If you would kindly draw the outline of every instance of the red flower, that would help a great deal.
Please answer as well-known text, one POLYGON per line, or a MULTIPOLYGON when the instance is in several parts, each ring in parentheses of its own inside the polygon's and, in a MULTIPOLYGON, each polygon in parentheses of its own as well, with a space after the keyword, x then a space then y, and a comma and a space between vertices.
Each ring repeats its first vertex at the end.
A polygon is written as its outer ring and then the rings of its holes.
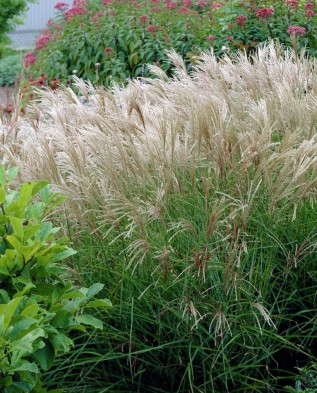
POLYGON ((173 9, 177 8, 177 4, 175 2, 171 1, 167 3, 166 2, 165 8, 168 9, 173 9))
POLYGON ((151 6, 151 11, 154 12, 162 11, 161 10, 161 8, 157 6, 153 6, 152 8, 151 6))
POLYGON ((315 14, 313 10, 311 9, 307 9, 306 14, 305 12, 306 17, 310 18, 314 16, 315 14))
POLYGON ((139 21, 141 24, 145 24, 147 22, 148 18, 146 15, 141 15, 143 16, 139 16, 139 21))
POLYGON ((107 6, 112 3, 112 0, 103 0, 102 3, 103 6, 107 6))
POLYGON ((245 15, 239 15, 238 17, 237 15, 236 21, 237 25, 241 27, 244 27, 245 23, 245 22, 247 18, 245 15))
POLYGON ((314 8, 314 4, 311 3, 307 3, 304 8, 306 9, 310 9, 314 8))
POLYGON ((156 25, 150 24, 147 29, 147 31, 152 33, 156 33, 156 31, 157 31, 155 26, 156 25))
POLYGON ((53 78, 50 82, 50 87, 52 90, 56 90, 58 87, 59 82, 60 84, 60 79, 56 78, 53 78))
POLYGON ((221 4, 219 3, 214 3, 216 4, 212 4, 210 8, 210 9, 214 9, 221 8, 221 4))
POLYGON ((104 13, 104 11, 102 10, 97 12, 96 12, 93 17, 93 21, 95 25, 99 23, 98 22, 100 18, 104 13))
POLYGON ((81 15, 88 12, 86 8, 84 8, 81 6, 76 6, 69 9, 69 10, 65 12, 65 19, 69 21, 69 20, 78 15, 81 15))
POLYGON ((208 42, 213 42, 216 38, 216 36, 212 35, 210 35, 206 37, 205 40, 210 41, 208 42))
POLYGON ((286 0, 286 3, 287 5, 296 6, 298 5, 298 0, 286 0))
POLYGON ((207 3, 203 0, 198 0, 197 5, 198 6, 202 8, 207 6, 207 3))
POLYGON ((73 0, 73 7, 83 7, 88 6, 88 1, 86 0, 73 0))
POLYGON ((305 35, 306 31, 307 30, 303 27, 297 26, 289 26, 289 27, 287 31, 288 34, 296 36, 301 36, 305 35))
POLYGON ((30 66, 32 64, 36 62, 36 57, 34 52, 29 52, 25 54, 24 59, 24 64, 26 68, 30 66))
POLYGON ((187 7, 191 7, 193 4, 193 0, 181 0, 181 4, 187 7))
POLYGON ((256 16, 259 18, 267 18, 273 15, 274 13, 274 9, 272 8, 261 8, 263 9, 258 9, 256 12, 256 16))
POLYGON ((185 6, 184 6, 180 8, 179 13, 181 14, 185 14, 190 12, 189 8, 185 6))
POLYGON ((42 48, 46 47, 46 46, 50 40, 51 39, 51 35, 45 35, 38 37, 35 43, 35 49, 38 50, 42 49, 42 48))
POLYGON ((112 53, 112 48, 110 47, 106 47, 104 50, 107 56, 110 56, 112 53))
POLYGON ((67 10, 69 6, 69 4, 63 2, 59 2, 55 4, 54 7, 56 9, 59 11, 63 12, 67 10))

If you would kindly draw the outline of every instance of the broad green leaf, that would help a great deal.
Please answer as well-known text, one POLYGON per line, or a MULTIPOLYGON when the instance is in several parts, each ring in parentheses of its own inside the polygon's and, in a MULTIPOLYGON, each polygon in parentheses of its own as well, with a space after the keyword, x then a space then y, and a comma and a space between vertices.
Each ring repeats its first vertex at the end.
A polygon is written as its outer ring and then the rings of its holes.
POLYGON ((2 335, 3 336, 5 332, 4 319, 4 312, 3 314, 6 305, 0 305, 0 336, 2 339, 2 335))
POLYGON ((10 223, 12 227, 14 235, 18 238, 21 243, 23 240, 24 231, 23 228, 23 224, 22 220, 16 217, 10 217, 10 223))
POLYGON ((47 212, 47 214, 51 212, 56 206, 60 204, 64 201, 67 200, 67 197, 63 196, 59 196, 61 197, 58 197, 47 206, 46 214, 47 212))
POLYGON ((49 341, 45 340, 45 346, 42 348, 38 350, 32 355, 38 363, 41 368, 46 371, 47 370, 51 367, 54 361, 55 357, 55 353, 54 348, 52 345, 49 341))
POLYGON ((6 306, 6 308, 4 312, 4 329, 6 330, 9 325, 13 315, 15 312, 19 304, 23 298, 24 297, 17 297, 9 302, 6 306))
POLYGON ((7 258, 8 257, 4 256, 0 258, 0 274, 2 274, 6 276, 9 276, 10 274, 8 270, 7 263, 7 258))
POLYGON ((37 202, 31 206, 29 210, 31 217, 35 222, 39 222, 42 218, 44 214, 45 208, 45 204, 42 202, 37 202))
POLYGON ((111 308, 112 306, 112 304, 110 300, 108 299, 96 299, 98 300, 94 300, 88 303, 85 307, 100 307, 111 308))
POLYGON ((8 292, 3 289, 0 289, 0 295, 5 303, 7 303, 11 300, 8 294, 8 292))
POLYGON ((35 317, 33 316, 37 315, 39 309, 39 305, 36 303, 33 304, 28 306, 21 312, 22 317, 23 316, 28 317, 35 317))
POLYGON ((1 163, 0 165, 0 185, 3 187, 7 186, 6 185, 6 175, 4 166, 1 163))
MULTIPOLYGON (((38 322, 36 319, 32 318, 24 318, 17 321, 19 322, 15 322, 16 318, 12 321, 14 322, 13 327, 13 329, 11 325, 8 329, 5 335, 5 337, 13 340, 18 340, 20 339, 36 327, 34 325, 38 322)), ((17 317, 21 318, 21 315, 17 317)))
POLYGON ((0 380, 0 386, 5 387, 10 386, 12 383, 12 378, 11 376, 0 380))
POLYGON ((66 299, 79 298, 83 298, 85 297, 84 294, 78 291, 72 291, 68 292, 61 296, 61 299, 66 299))
POLYGON ((16 176, 19 171, 19 168, 17 167, 10 167, 7 171, 9 185, 16 176))
MULTIPOLYGON (((6 238, 7 240, 13 247, 14 248, 19 252, 20 252, 21 246, 20 242, 19 241, 15 236, 10 235, 6 238)), ((9 251, 8 249, 7 251, 9 251)))
POLYGON ((43 189, 43 188, 48 186, 48 182, 46 181, 40 181, 36 183, 33 189, 32 194, 33 196, 37 193, 43 189))
POLYGON ((71 248, 69 248, 64 251, 60 253, 59 253, 52 258, 51 262, 53 263, 64 259, 69 257, 69 256, 73 255, 77 253, 78 252, 71 248))
POLYGON ((0 255, 4 254, 6 250, 8 245, 6 241, 7 240, 3 240, 0 244, 0 255))
POLYGON ((43 222, 40 229, 38 231, 35 236, 36 240, 40 241, 38 242, 42 242, 44 241, 48 238, 51 233, 53 227, 51 222, 43 222))
POLYGON ((16 293, 13 297, 14 298, 16 298, 22 296, 32 289, 37 287, 33 284, 34 283, 28 282, 26 286, 24 287, 22 291, 16 293))
POLYGON ((26 353, 29 352, 31 353, 33 349, 33 345, 36 340, 40 338, 45 336, 45 331, 41 328, 36 328, 34 329, 33 329, 25 335, 20 339, 15 341, 12 343, 13 353, 18 351, 25 350, 26 353))
POLYGON ((51 342, 56 352, 68 352, 70 348, 73 344, 73 341, 64 334, 60 333, 58 333, 51 337, 51 342))
POLYGON ((86 294, 87 299, 91 299, 93 297, 98 293, 104 288, 104 284, 99 283, 95 283, 90 287, 88 288, 87 295, 86 294))
POLYGON ((24 235, 24 241, 26 242, 35 235, 35 234, 41 227, 41 225, 39 224, 31 225, 29 224, 25 230, 24 235))
POLYGON ((32 194, 34 186, 34 182, 26 182, 21 186, 20 193, 18 200, 18 204, 22 206, 26 206, 31 200, 33 196, 32 194))
POLYGON ((75 320, 80 323, 94 327, 94 328, 102 330, 103 329, 103 325, 102 321, 90 315, 86 314, 82 314, 75 317, 75 320))
POLYGON ((4 188, 0 187, 0 202, 1 204, 5 201, 6 197, 6 193, 4 188))
POLYGON ((32 385, 26 382, 22 381, 20 382, 13 382, 11 386, 6 387, 5 392, 6 393, 30 393, 33 387, 32 385))
POLYGON ((17 367, 14 367, 13 371, 17 372, 21 371, 25 371, 33 373, 39 373, 39 371, 38 367, 35 363, 31 363, 24 360, 23 360, 21 364, 17 367))
POLYGON ((72 313, 68 311, 64 310, 61 310, 57 311, 55 316, 51 321, 51 325, 55 327, 56 328, 61 328, 65 329, 72 323, 73 319, 72 313))
POLYGON ((41 198, 44 203, 48 203, 51 197, 51 187, 50 185, 46 185, 45 187, 40 190, 40 194, 41 198))

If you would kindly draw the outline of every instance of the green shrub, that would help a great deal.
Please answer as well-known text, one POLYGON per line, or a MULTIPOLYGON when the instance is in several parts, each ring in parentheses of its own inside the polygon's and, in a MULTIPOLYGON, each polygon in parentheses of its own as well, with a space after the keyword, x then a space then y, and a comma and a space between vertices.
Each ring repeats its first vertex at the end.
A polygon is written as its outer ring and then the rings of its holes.
POLYGON ((299 369, 300 373, 300 377, 296 380, 295 387, 296 388, 288 387, 287 388, 287 392, 294 393, 316 393, 317 389, 317 363, 313 363, 303 368, 299 369))
POLYGON ((108 85, 112 82, 123 82, 130 77, 149 76, 147 64, 157 64, 165 71, 172 71, 164 51, 173 48, 185 59, 188 69, 194 65, 201 50, 212 49, 217 56, 222 56, 226 50, 233 52, 240 49, 250 52, 257 45, 271 39, 278 40, 288 46, 307 47, 308 52, 315 55, 317 50, 317 25, 314 4, 295 0, 287 2, 269 1, 264 8, 262 1, 224 1, 216 3, 210 0, 142 1, 103 1, 103 5, 83 0, 75 2, 82 7, 62 8, 56 21, 50 21, 48 28, 37 40, 36 51, 26 56, 26 66, 31 65, 31 75, 36 77, 41 74, 47 75, 50 81, 56 78, 64 83, 72 78, 74 73, 85 80, 108 85))
POLYGON ((22 69, 21 56, 19 55, 13 55, 0 59, 0 86, 8 86, 13 85, 16 81, 18 76, 22 69))
POLYGON ((60 228, 54 227, 47 217, 54 207, 65 199, 57 194, 52 194, 46 182, 32 182, 24 183, 19 190, 12 182, 17 172, 15 166, 6 172, 1 164, 0 169, 0 391, 7 393, 43 393, 47 391, 41 382, 41 373, 52 366, 56 355, 68 352, 73 344, 69 334, 71 330, 85 331, 85 324, 102 330, 102 322, 91 315, 83 313, 85 308, 110 307, 109 300, 93 300, 92 298, 103 288, 103 284, 95 284, 88 288, 83 288, 73 284, 74 276, 63 264, 63 259, 75 254, 66 237, 55 237, 60 228))

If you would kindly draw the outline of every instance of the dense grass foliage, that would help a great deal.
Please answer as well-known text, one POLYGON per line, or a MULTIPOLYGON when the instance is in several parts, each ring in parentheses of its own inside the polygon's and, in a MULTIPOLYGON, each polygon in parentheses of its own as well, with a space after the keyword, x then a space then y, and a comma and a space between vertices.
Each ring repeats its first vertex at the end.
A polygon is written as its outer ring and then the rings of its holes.
POLYGON ((151 67, 157 78, 130 82, 127 88, 107 90, 76 80, 79 97, 69 88, 43 93, 42 102, 32 108, 25 120, 9 127, 3 132, 4 156, 20 166, 25 179, 47 179, 70 198, 59 216, 79 252, 73 263, 80 272, 81 284, 88 285, 96 281, 105 283, 105 295, 113 301, 115 311, 103 317, 105 333, 87 340, 78 337, 75 351, 68 359, 60 358, 57 369, 47 374, 47 386, 64 388, 69 392, 196 392, 283 392, 283 386, 294 385, 291 375, 316 357, 316 217, 316 151, 316 61, 272 45, 262 49, 251 59, 242 54, 234 58, 226 56, 219 62, 212 54, 205 54, 189 76, 184 61, 172 51, 169 57, 175 68, 173 78, 168 78, 159 67, 151 67))
POLYGON ((12 55, 2 58, 4 59, 0 59, 0 86, 10 86, 14 85, 20 72, 22 71, 22 65, 21 56, 17 54, 13 55, 12 55))
POLYGON ((171 72, 171 64, 167 61, 166 50, 172 48, 185 59, 188 69, 194 65, 201 50, 212 49, 218 57, 228 50, 233 52, 240 48, 249 52, 259 44, 271 39, 278 40, 286 45, 299 48, 306 46, 309 53, 317 55, 317 17, 315 13, 315 0, 308 2, 297 0, 275 0, 265 3, 256 0, 240 1, 235 0, 214 2, 210 0, 164 0, 143 0, 139 1, 115 0, 94 1, 76 0, 69 7, 60 1, 56 6, 60 13, 56 21, 49 21, 48 27, 37 40, 35 51, 26 56, 26 65, 30 67, 30 75, 35 82, 38 76, 43 74, 47 76, 49 82, 58 79, 64 83, 72 79, 73 74, 90 81, 108 85, 112 82, 125 82, 128 77, 149 76, 148 63, 158 65, 165 71, 171 72))

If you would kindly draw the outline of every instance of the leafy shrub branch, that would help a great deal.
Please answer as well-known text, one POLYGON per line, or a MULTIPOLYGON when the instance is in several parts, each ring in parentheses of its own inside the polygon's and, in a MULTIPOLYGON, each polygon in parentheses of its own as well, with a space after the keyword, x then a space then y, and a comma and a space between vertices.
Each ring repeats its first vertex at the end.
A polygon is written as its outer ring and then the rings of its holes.
POLYGON ((15 166, 7 170, 0 164, 0 392, 10 393, 47 392, 41 381, 41 372, 51 367, 57 354, 68 352, 73 343, 69 335, 71 330, 86 331, 86 324, 102 330, 102 321, 83 311, 87 308, 111 307, 110 301, 105 299, 94 300, 95 295, 102 290, 103 285, 97 283, 86 289, 74 284, 74 278, 70 270, 63 264, 63 260, 75 253, 66 237, 57 235, 60 229, 47 220, 48 214, 65 199, 60 195, 52 192, 46 181, 25 182, 19 190, 13 182, 18 170, 15 166))

